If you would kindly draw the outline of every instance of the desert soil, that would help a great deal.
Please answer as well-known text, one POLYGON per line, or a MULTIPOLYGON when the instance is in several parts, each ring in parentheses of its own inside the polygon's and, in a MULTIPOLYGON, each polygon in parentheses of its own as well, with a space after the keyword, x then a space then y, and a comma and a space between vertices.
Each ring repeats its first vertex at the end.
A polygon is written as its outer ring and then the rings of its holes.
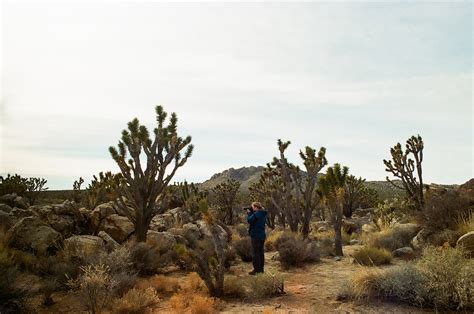
MULTIPOLYGON (((361 246, 344 246, 345 257, 339 262, 331 258, 324 258, 318 263, 288 270, 281 269, 278 261, 272 259, 275 252, 265 253, 265 272, 280 272, 285 277, 285 294, 269 299, 252 302, 232 299, 220 302, 219 309, 221 313, 269 313, 427 313, 431 311, 394 303, 375 301, 366 302, 338 301, 337 296, 341 287, 352 275, 361 270, 361 267, 353 263, 349 255, 361 246)), ((73 295, 66 293, 55 297, 57 303, 46 311, 39 310, 42 313, 84 313, 84 309, 75 299, 73 295)), ((240 276, 248 276, 248 272, 251 268, 251 263, 240 263, 231 267, 232 274, 240 276)), ((174 313, 168 301, 170 297, 165 297, 161 303, 154 309, 153 313, 174 313)), ((184 277, 184 273, 176 272, 167 275, 175 277, 184 277)), ((145 287, 147 278, 140 281, 140 288, 145 287)), ((393 267, 402 261, 395 260, 389 267, 393 267)))

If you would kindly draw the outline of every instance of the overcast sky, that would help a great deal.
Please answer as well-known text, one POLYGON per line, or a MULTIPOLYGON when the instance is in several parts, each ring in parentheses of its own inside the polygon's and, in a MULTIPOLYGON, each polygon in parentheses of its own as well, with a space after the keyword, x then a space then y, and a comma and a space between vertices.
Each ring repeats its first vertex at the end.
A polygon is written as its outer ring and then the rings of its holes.
POLYGON ((50 189, 71 189, 73 181, 82 175, 87 181, 99 171, 118 170, 108 152, 108 147, 117 143, 127 122, 136 117, 150 129, 154 127, 154 107, 159 104, 179 115, 179 133, 192 136, 196 152, 186 165, 178 171, 176 179, 200 182, 227 168, 264 164, 277 154, 276 139, 292 140, 287 158, 299 164, 298 150, 307 145, 317 148, 326 147, 329 164, 339 162, 350 167, 351 173, 372 180, 384 180, 386 173, 381 159, 390 158, 389 147, 419 133, 425 141, 424 177, 426 182, 447 183, 462 183, 473 177, 472 44, 473 36, 472 1, 454 3, 414 2, 262 3, 202 3, 186 4, 158 3, 46 4, 4 3, 2 13, 2 74, 0 172, 47 178, 50 189))

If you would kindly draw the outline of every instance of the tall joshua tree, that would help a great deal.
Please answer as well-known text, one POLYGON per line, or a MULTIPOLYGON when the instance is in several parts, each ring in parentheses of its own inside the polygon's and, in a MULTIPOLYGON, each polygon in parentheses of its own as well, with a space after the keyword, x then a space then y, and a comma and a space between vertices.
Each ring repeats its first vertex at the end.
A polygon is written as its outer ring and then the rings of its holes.
POLYGON ((176 113, 171 114, 168 125, 164 125, 167 115, 162 106, 155 107, 157 125, 153 132, 154 136, 152 139, 146 126, 140 124, 137 118, 128 123, 128 130, 123 130, 121 139, 118 144, 118 149, 112 146, 109 149, 110 154, 120 168, 124 182, 118 188, 120 197, 117 198, 117 204, 134 224, 137 241, 142 242, 146 241, 146 237, 149 225, 152 219, 158 212, 157 202, 159 202, 164 198, 165 190, 178 169, 183 166, 192 154, 193 148, 190 135, 184 138, 179 137, 177 131, 177 123, 178 119, 176 113), (146 159, 146 166, 142 164, 142 150, 146 159))
POLYGON ((383 160, 387 172, 391 172, 393 175, 401 180, 402 186, 390 180, 387 175, 386 180, 396 187, 405 191, 410 199, 414 202, 417 209, 420 210, 425 206, 424 197, 422 173, 422 167, 424 143, 421 136, 417 136, 413 136, 406 141, 406 148, 404 152, 400 143, 398 143, 390 149, 392 160, 383 160), (411 154, 414 159, 410 158, 411 154))
POLYGON ((302 234, 304 238, 308 237, 311 218, 312 216, 313 210, 317 205, 317 198, 315 194, 315 190, 317 182, 317 177, 320 170, 327 165, 327 160, 325 156, 326 150, 323 146, 316 155, 316 150, 308 146, 307 146, 304 152, 300 150, 300 156, 302 159, 307 172, 304 184, 300 181, 298 187, 302 196, 303 213, 302 230, 302 234))
POLYGON ((345 217, 350 218, 352 217, 353 210, 360 205, 361 200, 364 195, 365 188, 364 184, 366 180, 360 177, 358 178, 352 175, 347 177, 345 187, 344 208, 343 212, 345 217))
POLYGON ((341 232, 343 213, 344 189, 349 168, 345 166, 343 167, 337 163, 332 167, 328 167, 326 174, 319 179, 318 193, 329 210, 335 233, 335 253, 338 257, 343 255, 342 244, 342 230, 341 232))

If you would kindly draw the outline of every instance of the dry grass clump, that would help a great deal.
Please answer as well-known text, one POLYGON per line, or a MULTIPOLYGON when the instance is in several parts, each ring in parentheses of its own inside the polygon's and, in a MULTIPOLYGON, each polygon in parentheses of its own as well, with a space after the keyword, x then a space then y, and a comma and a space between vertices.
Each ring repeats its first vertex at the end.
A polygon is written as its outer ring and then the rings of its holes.
POLYGON ((352 277, 345 293, 353 299, 364 299, 377 298, 402 302, 421 307, 432 307, 438 309, 467 310, 474 309, 474 261, 466 257, 464 252, 460 249, 447 246, 442 248, 426 247, 419 261, 415 262, 410 262, 389 270, 371 269, 363 269, 352 277))
POLYGON ((365 246, 353 253, 353 257, 356 262, 362 265, 367 266, 373 266, 386 265, 391 263, 391 259, 392 257, 390 252, 385 249, 374 247, 369 246, 365 246))
POLYGON ((252 248, 251 239, 249 236, 245 236, 247 237, 240 238, 233 242, 233 246, 237 254, 241 259, 244 262, 248 262, 252 261, 252 248))
POLYGON ((244 277, 226 276, 224 283, 224 291, 227 296, 236 298, 253 300, 258 299, 263 299, 279 295, 284 293, 284 279, 282 275, 277 273, 270 273, 263 273, 250 277, 244 277))
POLYGON ((213 313, 217 312, 216 308, 217 304, 215 299, 205 296, 206 291, 206 287, 203 281, 197 273, 193 272, 186 276, 180 285, 180 290, 170 298, 170 304, 174 311, 178 313, 213 313))
POLYGON ((173 309, 176 313, 208 314, 217 313, 217 309, 216 308, 217 304, 216 300, 212 298, 194 294, 186 294, 181 292, 172 296, 170 300, 170 304, 173 309))
POLYGON ((151 287, 144 290, 140 289, 132 289, 127 292, 121 299, 116 300, 113 308, 112 313, 123 314, 139 314, 146 313, 150 312, 150 307, 156 305, 160 300, 157 295, 156 291, 151 287))
POLYGON ((80 301, 86 306, 91 313, 100 313, 109 303, 113 295, 113 291, 115 286, 115 283, 110 275, 108 267, 104 265, 90 265, 81 267, 82 274, 76 279, 70 279, 68 282, 68 286, 73 290, 78 290, 80 301))
POLYGON ((393 251, 399 248, 409 246, 411 241, 416 235, 419 229, 415 224, 398 224, 391 228, 386 228, 379 232, 374 233, 367 236, 368 237, 365 241, 369 246, 386 249, 390 251, 393 251))
POLYGON ((147 281, 147 285, 148 285, 154 288, 158 293, 163 294, 169 294, 177 292, 179 289, 179 283, 177 278, 175 278, 163 275, 155 275, 147 281))
POLYGON ((277 246, 279 254, 279 259, 283 267, 287 269, 293 266, 300 266, 306 263, 316 262, 320 260, 320 254, 319 249, 315 243, 307 241, 297 238, 294 236, 286 236, 284 237, 280 237, 277 242, 277 246))
POLYGON ((283 236, 291 235, 291 232, 285 231, 279 230, 281 231, 273 231, 267 235, 265 242, 265 251, 267 252, 276 251, 277 249, 277 241, 278 241, 280 237, 285 237, 283 236))
POLYGON ((283 277, 279 274, 265 273, 260 273, 250 279, 252 290, 252 297, 254 298, 261 299, 270 297, 284 293, 284 281, 283 277))

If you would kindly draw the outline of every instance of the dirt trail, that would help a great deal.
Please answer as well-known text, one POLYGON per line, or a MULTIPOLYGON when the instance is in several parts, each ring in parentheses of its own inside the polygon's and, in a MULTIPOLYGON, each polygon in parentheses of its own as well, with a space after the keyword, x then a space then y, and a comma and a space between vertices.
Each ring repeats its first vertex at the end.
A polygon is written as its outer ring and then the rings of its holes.
MULTIPOLYGON (((360 266, 354 265, 348 256, 339 261, 331 259, 324 259, 319 263, 300 268, 291 269, 286 271, 279 268, 279 262, 272 260, 273 253, 266 253, 266 271, 273 272, 277 271, 283 274, 285 278, 285 288, 286 294, 278 297, 253 303, 245 303, 237 301, 226 302, 223 313, 260 313, 264 310, 269 310, 273 313, 424 313, 429 312, 412 307, 384 302, 344 302, 336 300, 340 288, 348 278, 360 270, 360 266)), ((249 264, 239 264, 235 272, 244 276, 248 271, 249 264)), ((345 246, 346 257, 360 247, 356 246, 345 246)))

